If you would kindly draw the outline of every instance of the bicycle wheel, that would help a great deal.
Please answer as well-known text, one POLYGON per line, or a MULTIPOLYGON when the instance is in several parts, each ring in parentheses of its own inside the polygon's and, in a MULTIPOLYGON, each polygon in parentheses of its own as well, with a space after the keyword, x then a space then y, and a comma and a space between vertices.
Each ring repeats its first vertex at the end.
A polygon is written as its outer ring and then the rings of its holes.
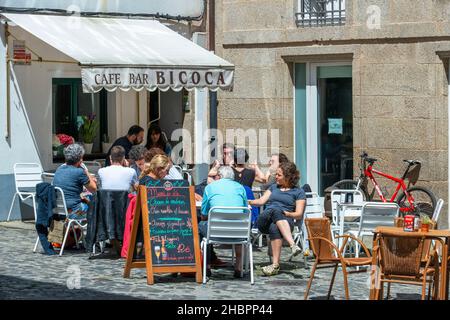
MULTIPOLYGON (((346 189, 350 190, 355 189, 357 188, 358 182, 357 180, 353 180, 348 179, 344 180, 341 180, 335 183, 332 187, 336 189, 346 189)), ((366 187, 363 183, 360 187, 361 192, 362 191, 364 198, 364 200, 369 201, 371 200, 366 188, 366 187)))
MULTIPOLYGON (((431 218, 433 215, 434 210, 436 206, 436 198, 432 192, 432 191, 428 189, 423 187, 419 187, 415 186, 408 189, 407 188, 407 192, 413 197, 415 210, 412 213, 426 214, 431 218)), ((397 204, 402 208, 410 208, 412 204, 410 204, 403 191, 397 198, 397 204)))
POLYGON ((332 187, 336 189, 356 189, 358 182, 359 181, 353 180, 348 179, 346 180, 341 180, 333 184, 332 187))

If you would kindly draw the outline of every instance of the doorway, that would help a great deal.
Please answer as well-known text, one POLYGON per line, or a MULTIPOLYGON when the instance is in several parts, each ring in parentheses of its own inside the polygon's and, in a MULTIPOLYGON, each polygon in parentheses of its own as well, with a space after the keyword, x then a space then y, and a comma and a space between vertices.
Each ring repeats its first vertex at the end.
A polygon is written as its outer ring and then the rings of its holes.
POLYGON ((184 90, 177 92, 172 90, 164 91, 157 90, 152 92, 148 95, 149 115, 148 117, 149 121, 148 126, 154 123, 159 125, 161 128, 163 136, 172 148, 181 141, 176 140, 172 140, 172 133, 178 129, 183 128, 185 108, 184 98, 185 94, 184 90))
POLYGON ((318 192, 322 197, 325 189, 341 179, 352 179, 353 173, 353 121, 352 98, 352 69, 350 63, 306 63, 304 64, 296 64, 295 83, 295 149, 296 161, 302 171, 306 171, 306 178, 301 182, 310 184, 313 191, 318 192))

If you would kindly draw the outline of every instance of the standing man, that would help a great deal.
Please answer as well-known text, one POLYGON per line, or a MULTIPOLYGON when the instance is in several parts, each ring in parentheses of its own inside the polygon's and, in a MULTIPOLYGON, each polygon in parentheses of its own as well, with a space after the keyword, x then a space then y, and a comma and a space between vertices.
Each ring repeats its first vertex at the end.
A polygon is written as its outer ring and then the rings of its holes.
POLYGON ((119 138, 115 141, 107 153, 106 158, 105 166, 109 166, 111 163, 110 161, 111 149, 116 146, 122 146, 125 150, 125 158, 128 159, 129 157, 129 153, 131 149, 134 145, 138 145, 142 143, 144 138, 144 129, 137 125, 133 125, 128 131, 127 135, 119 138))

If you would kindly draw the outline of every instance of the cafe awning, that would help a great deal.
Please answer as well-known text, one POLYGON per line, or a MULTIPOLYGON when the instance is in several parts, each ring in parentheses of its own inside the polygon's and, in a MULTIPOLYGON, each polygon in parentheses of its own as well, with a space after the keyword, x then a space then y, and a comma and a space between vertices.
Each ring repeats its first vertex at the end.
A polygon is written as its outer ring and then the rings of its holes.
POLYGON ((104 88, 109 91, 114 91, 118 88, 125 91, 132 89, 139 91, 145 88, 150 91, 158 89, 165 91, 171 89, 177 91, 182 89, 205 88, 215 91, 219 89, 231 90, 233 85, 234 71, 234 65, 203 48, 155 20, 103 18, 47 15, 18 14, 2 13, 6 18, 61 52, 72 58, 80 64, 84 92, 97 92, 104 88))

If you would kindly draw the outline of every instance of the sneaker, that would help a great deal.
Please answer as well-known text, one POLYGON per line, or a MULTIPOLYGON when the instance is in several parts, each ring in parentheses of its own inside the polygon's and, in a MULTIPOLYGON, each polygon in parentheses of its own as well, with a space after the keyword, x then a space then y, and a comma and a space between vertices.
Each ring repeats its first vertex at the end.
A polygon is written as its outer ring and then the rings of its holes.
POLYGON ((266 266, 261 269, 264 275, 268 276, 272 276, 278 274, 278 273, 280 269, 279 265, 278 265, 273 264, 266 266))
POLYGON ((297 244, 296 246, 295 244, 291 246, 291 253, 293 257, 298 255, 301 251, 301 249, 297 244))

